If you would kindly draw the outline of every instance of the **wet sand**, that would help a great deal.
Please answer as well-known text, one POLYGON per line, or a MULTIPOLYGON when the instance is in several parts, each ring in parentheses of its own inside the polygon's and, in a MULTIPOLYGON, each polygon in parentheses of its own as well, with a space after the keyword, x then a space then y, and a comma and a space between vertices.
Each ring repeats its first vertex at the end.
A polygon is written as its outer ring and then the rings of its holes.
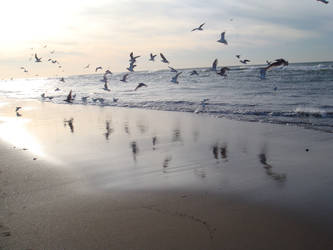
POLYGON ((333 175, 332 170, 333 134, 284 126, 234 121, 183 113, 75 105, 57 105, 35 101, 9 100, 0 101, 0 193, 0 248, 5 249, 332 249, 333 201, 333 175), (17 116, 14 109, 17 105, 23 107, 17 116))

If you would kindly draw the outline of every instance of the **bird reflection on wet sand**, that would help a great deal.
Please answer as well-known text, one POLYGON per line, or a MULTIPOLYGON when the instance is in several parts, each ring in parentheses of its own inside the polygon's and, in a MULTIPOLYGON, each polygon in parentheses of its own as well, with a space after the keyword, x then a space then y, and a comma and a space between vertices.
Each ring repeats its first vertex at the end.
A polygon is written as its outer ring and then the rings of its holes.
POLYGON ((224 145, 220 147, 221 158, 225 160, 227 160, 227 145, 224 145))
POLYGON ((163 164, 163 172, 167 172, 166 171, 165 169, 170 166, 169 165, 169 164, 172 159, 172 157, 170 156, 168 156, 164 159, 163 164))
POLYGON ((141 134, 145 134, 147 131, 147 126, 144 124, 140 122, 137 123, 137 128, 138 128, 141 134))
POLYGON ((132 150, 133 158, 136 163, 136 157, 138 153, 139 149, 138 151, 138 147, 136 141, 133 141, 130 146, 131 146, 132 150))
POLYGON ((269 176, 273 179, 280 182, 284 182, 286 180, 287 176, 285 173, 277 173, 272 170, 273 167, 269 164, 267 162, 267 157, 265 152, 263 152, 258 155, 260 163, 264 166, 266 173, 269 176))
POLYGON ((104 133, 106 140, 110 140, 109 139, 110 134, 114 131, 113 130, 110 126, 110 121, 106 121, 106 133, 104 133))
POLYGON ((124 130, 126 134, 130 134, 130 132, 129 127, 127 121, 125 124, 124 122, 124 130))
POLYGON ((218 144, 214 144, 212 147, 212 151, 214 156, 214 158, 218 160, 219 156, 218 148, 218 144))
POLYGON ((157 137, 155 136, 152 137, 153 150, 154 150, 157 148, 155 147, 157 142, 157 137))
POLYGON ((71 133, 74 133, 74 129, 73 120, 75 119, 72 118, 68 120, 64 120, 64 126, 65 128, 67 124, 68 125, 71 131, 71 133))
POLYGON ((172 142, 182 142, 181 131, 180 129, 174 129, 173 131, 172 142))

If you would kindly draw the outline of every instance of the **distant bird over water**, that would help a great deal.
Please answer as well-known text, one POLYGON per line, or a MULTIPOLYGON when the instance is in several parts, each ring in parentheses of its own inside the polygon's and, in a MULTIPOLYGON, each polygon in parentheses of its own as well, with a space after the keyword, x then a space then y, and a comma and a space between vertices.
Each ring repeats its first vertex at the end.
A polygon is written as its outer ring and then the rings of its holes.
POLYGON ((41 58, 38 58, 37 53, 35 53, 35 61, 36 63, 41 62, 41 58))
POLYGON ((283 66, 287 66, 289 64, 287 60, 280 58, 282 59, 276 59, 275 62, 274 62, 270 64, 266 67, 261 69, 260 71, 260 75, 261 79, 264 79, 266 75, 266 71, 274 67, 283 66))
POLYGON ((230 70, 231 69, 227 67, 223 67, 219 70, 221 71, 216 73, 222 76, 226 76, 226 71, 230 70))
POLYGON ((99 71, 97 70, 102 70, 102 68, 103 67, 100 66, 96 67, 95 72, 99 71))
POLYGON ((330 3, 326 0, 316 0, 325 4, 326 4, 330 3))
POLYGON ((202 28, 205 24, 206 23, 202 23, 199 27, 192 29, 191 33, 192 32, 198 30, 198 31, 202 31, 203 29, 202 28))
POLYGON ((178 71, 172 67, 168 66, 169 67, 171 72, 177 73, 178 71))
POLYGON ((120 78, 120 81, 125 82, 127 82, 127 78, 129 74, 125 74, 125 76, 124 74, 121 80, 120 78))
POLYGON ((222 43, 226 45, 228 45, 228 43, 225 38, 225 32, 223 32, 222 31, 221 36, 219 40, 217 40, 217 42, 222 43))
POLYGON ((171 82, 178 84, 179 84, 178 79, 179 75, 183 72, 181 72, 177 73, 173 78, 172 76, 171 82))
POLYGON ((218 59, 215 59, 212 65, 211 71, 212 70, 213 71, 217 71, 217 69, 218 59))
POLYGON ((144 86, 145 87, 147 87, 147 85, 143 83, 139 83, 135 89, 134 88, 135 91, 140 88, 144 86))
POLYGON ((169 62, 162 53, 160 53, 160 57, 163 59, 161 60, 164 64, 165 63, 169 64, 169 62))
POLYGON ((251 61, 247 59, 244 60, 240 60, 240 61, 242 64, 246 64, 251 61))
POLYGON ((150 57, 149 61, 155 61, 155 57, 158 55, 152 55, 154 54, 150 53, 150 57))

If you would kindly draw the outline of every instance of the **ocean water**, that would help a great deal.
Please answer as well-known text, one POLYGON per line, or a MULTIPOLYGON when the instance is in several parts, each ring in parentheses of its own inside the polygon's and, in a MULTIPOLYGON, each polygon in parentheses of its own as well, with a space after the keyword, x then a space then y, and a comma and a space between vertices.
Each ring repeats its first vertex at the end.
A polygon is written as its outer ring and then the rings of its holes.
POLYGON ((260 70, 263 66, 254 66, 248 65, 231 67, 227 77, 222 77, 207 68, 196 69, 200 75, 190 75, 191 69, 179 69, 183 73, 178 77, 179 84, 169 82, 174 75, 169 69, 149 72, 148 71, 134 72, 129 74, 127 83, 119 81, 126 72, 108 76, 110 92, 103 90, 102 74, 79 75, 65 77, 65 82, 61 82, 59 77, 4 80, 0 81, 0 95, 12 98, 35 99, 56 103, 65 103, 66 96, 71 89, 76 96, 72 104, 87 105, 113 106, 173 111, 188 112, 204 115, 256 122, 264 122, 297 126, 333 133, 333 62, 323 62, 321 63, 300 63, 290 64, 286 67, 276 68, 267 72, 266 79, 260 79, 260 70), (133 91, 139 82, 143 82, 149 86, 133 91), (50 99, 41 97, 42 93, 54 98, 50 99), (80 99, 88 95, 87 101, 80 99), (60 91, 54 91, 57 87, 60 91), (204 98, 208 100, 203 103, 204 98), (114 98, 118 99, 115 103, 114 98))

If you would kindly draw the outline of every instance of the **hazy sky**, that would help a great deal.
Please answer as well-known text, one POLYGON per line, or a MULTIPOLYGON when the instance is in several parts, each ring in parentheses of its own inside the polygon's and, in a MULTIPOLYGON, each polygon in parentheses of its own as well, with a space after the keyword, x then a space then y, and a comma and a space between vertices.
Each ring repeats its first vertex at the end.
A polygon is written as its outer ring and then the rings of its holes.
POLYGON ((285 58, 291 62, 310 61, 326 61, 333 60, 333 2, 326 5, 315 0, 299 0, 295 1, 285 0, 185 0, 181 1, 171 0, 96 0, 92 1, 82 0, 29 0, 13 0, 2 3, 0 10, 1 35, 0 44, 0 78, 33 76, 37 74, 47 76, 93 73, 95 67, 102 66, 114 72, 124 72, 128 66, 129 53, 133 51, 135 55, 141 55, 138 61, 136 70, 149 70, 167 68, 159 59, 154 63, 148 61, 150 51, 157 55, 161 51, 171 63, 170 66, 181 68, 210 66, 215 58, 219 58, 219 65, 236 65, 240 63, 234 55, 239 54, 255 63, 265 63, 266 59, 285 58), (222 31, 226 31, 227 46, 216 42, 222 31), (48 58, 57 59, 63 67, 63 71, 47 61, 48 58), (28 60, 35 51, 42 59, 43 63, 34 63, 34 59, 28 60), (205 21, 204 31, 190 31, 205 21), (21 66, 27 67, 29 74, 23 73, 21 66), (89 71, 82 69, 88 64, 92 65, 89 71), (54 55, 49 53, 55 49, 54 55))

